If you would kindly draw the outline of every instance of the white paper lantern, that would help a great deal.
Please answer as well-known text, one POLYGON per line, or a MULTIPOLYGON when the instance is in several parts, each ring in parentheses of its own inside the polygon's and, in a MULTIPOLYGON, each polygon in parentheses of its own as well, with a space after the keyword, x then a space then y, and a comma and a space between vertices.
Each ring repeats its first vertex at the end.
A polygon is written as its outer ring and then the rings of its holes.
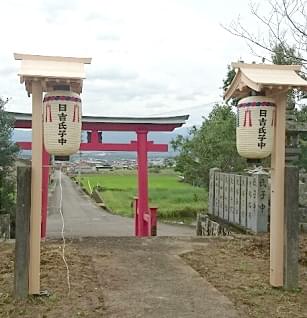
POLYGON ((70 155, 77 152, 79 149, 81 141, 81 101, 80 96, 76 93, 68 91, 61 91, 59 90, 48 93, 44 96, 43 105, 44 138, 44 144, 46 149, 49 154, 64 156, 70 155))
POLYGON ((275 127, 275 103, 273 99, 262 96, 251 96, 240 100, 237 109, 237 117, 236 140, 238 153, 243 157, 251 159, 260 159, 268 157, 272 151, 275 127))

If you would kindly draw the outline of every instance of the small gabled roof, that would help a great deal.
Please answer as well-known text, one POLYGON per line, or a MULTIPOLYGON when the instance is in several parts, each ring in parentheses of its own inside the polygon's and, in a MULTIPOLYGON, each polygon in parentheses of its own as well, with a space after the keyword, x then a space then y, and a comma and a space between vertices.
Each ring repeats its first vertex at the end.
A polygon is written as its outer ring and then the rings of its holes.
POLYGON ((301 69, 301 65, 286 65, 264 64, 254 64, 236 63, 232 63, 232 67, 236 69, 236 74, 233 80, 223 96, 227 100, 233 97, 246 97, 251 89, 259 92, 266 88, 272 88, 276 87, 280 89, 286 88, 290 89, 295 88, 307 89, 307 82, 297 74, 301 69))
POLYGON ((15 60, 21 60, 21 65, 18 74, 20 77, 20 82, 25 83, 28 94, 31 94, 31 82, 39 80, 42 82, 44 91, 47 91, 51 87, 57 84, 70 84, 73 90, 79 93, 82 91, 83 80, 85 76, 84 64, 91 64, 91 58, 64 57, 56 56, 49 56, 37 55, 14 53, 15 60))
POLYGON ((34 77, 61 78, 84 79, 85 77, 84 64, 91 64, 91 58, 59 57, 61 56, 49 56, 35 55, 14 53, 15 60, 21 60, 21 66, 18 75, 23 77, 28 76, 34 77))

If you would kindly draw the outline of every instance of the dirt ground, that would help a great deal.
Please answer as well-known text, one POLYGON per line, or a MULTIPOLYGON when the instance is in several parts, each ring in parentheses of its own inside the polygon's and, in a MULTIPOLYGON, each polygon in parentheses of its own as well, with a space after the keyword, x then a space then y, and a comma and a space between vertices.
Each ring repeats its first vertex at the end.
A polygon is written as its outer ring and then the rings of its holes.
POLYGON ((25 301, 15 301, 12 295, 13 286, 14 246, 10 243, 0 243, 0 317, 52 318, 57 317, 102 317, 123 318, 148 317, 157 318, 223 317, 307 317, 307 235, 301 236, 300 277, 300 289, 290 292, 271 288, 268 283, 269 279, 269 237, 238 236, 225 238, 152 238, 146 239, 124 238, 96 238, 67 241, 66 255, 70 271, 71 292, 68 296, 66 271, 61 255, 61 241, 47 241, 42 244, 41 263, 41 290, 49 289, 50 297, 31 297, 25 301))
POLYGON ((66 269, 63 262, 61 254, 61 242, 49 242, 42 244, 41 257, 41 290, 48 290, 50 297, 31 297, 25 301, 17 301, 12 298, 14 257, 12 244, 8 244, 0 243, 0 313, 0 317, 30 317, 28 318, 45 317, 101 317, 104 310, 104 303, 102 291, 92 266, 91 257, 84 255, 80 255, 76 244, 68 244, 66 251, 66 255, 68 262, 70 271, 71 291, 70 296, 68 293, 66 274, 66 269))
POLYGON ((85 238, 68 242, 66 249, 66 256, 70 271, 71 294, 67 295, 66 271, 61 258, 61 241, 46 242, 42 243, 41 266, 41 290, 48 289, 51 297, 32 297, 25 301, 15 301, 12 296, 13 280, 13 244, 0 243, 0 317, 82 317, 143 318, 203 318, 205 313, 207 318, 234 318, 239 317, 231 302, 188 265, 178 255, 193 249, 194 245, 206 246, 206 239, 180 237, 157 237, 140 239, 132 237, 103 237, 101 238, 85 238))
POLYGON ((300 275, 299 279, 300 285, 298 289, 290 292, 279 289, 274 289, 269 286, 269 236, 255 237, 237 237, 227 240, 213 240, 205 248, 198 246, 193 251, 182 255, 185 261, 232 301, 238 311, 242 313, 242 317, 271 317, 285 318, 288 317, 307 317, 307 234, 300 236, 300 275))

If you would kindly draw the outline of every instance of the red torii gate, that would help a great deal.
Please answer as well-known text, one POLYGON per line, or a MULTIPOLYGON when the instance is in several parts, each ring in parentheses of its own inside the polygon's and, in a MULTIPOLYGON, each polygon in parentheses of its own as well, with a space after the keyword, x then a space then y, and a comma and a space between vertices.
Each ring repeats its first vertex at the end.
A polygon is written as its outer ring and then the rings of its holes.
MULTIPOLYGON (((140 118, 136 117, 108 117, 82 116, 82 130, 86 131, 90 134, 89 143, 80 143, 80 151, 137 151, 138 173, 138 197, 135 216, 135 236, 151 236, 151 219, 148 201, 148 179, 147 162, 148 152, 168 152, 168 144, 156 144, 152 141, 147 141, 148 132, 169 132, 184 125, 189 116, 185 114, 184 116, 164 117, 144 117, 140 118), (129 143, 103 143, 101 139, 101 135, 103 131, 124 131, 135 132, 137 136, 137 140, 129 143)), ((46 235, 47 210, 48 206, 48 190, 49 154, 43 149, 43 159, 42 196, 41 221, 41 237, 45 239, 46 235)), ((21 113, 11 113, 15 119, 15 128, 28 129, 32 129, 32 118, 31 114, 21 113)), ((31 142, 17 142, 22 150, 31 150, 31 142)))

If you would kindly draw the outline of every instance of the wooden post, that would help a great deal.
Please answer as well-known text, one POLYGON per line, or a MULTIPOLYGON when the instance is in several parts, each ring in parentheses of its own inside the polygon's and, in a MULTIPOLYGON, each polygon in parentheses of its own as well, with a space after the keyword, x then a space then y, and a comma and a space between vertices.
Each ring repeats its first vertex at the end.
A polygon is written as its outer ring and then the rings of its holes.
POLYGON ((48 201, 48 196, 49 176, 49 155, 44 146, 43 145, 42 161, 43 165, 42 172, 42 200, 41 219, 42 217, 41 226, 41 238, 44 239, 46 238, 47 219, 48 201))
POLYGON ((275 287, 283 287, 284 255, 284 180, 285 158, 285 130, 286 116, 287 92, 277 92, 275 99, 277 107, 276 108, 276 123, 273 148, 271 159, 271 190, 270 235, 270 284, 275 287))
POLYGON ((14 280, 14 293, 16 298, 20 299, 28 297, 28 280, 29 244, 29 234, 31 203, 31 167, 17 167, 17 204, 16 211, 15 248, 15 257, 14 280))
POLYGON ((284 287, 287 289, 294 289, 298 287, 298 269, 299 247, 299 223, 298 202, 299 180, 299 172, 297 167, 293 166, 286 166, 285 169, 285 225, 284 256, 285 254, 284 287))
POLYGON ((29 271, 29 294, 40 294, 40 242, 41 220, 42 194, 42 140, 42 89, 41 82, 35 80, 32 84, 32 168, 31 197, 30 236, 30 248, 29 271))

